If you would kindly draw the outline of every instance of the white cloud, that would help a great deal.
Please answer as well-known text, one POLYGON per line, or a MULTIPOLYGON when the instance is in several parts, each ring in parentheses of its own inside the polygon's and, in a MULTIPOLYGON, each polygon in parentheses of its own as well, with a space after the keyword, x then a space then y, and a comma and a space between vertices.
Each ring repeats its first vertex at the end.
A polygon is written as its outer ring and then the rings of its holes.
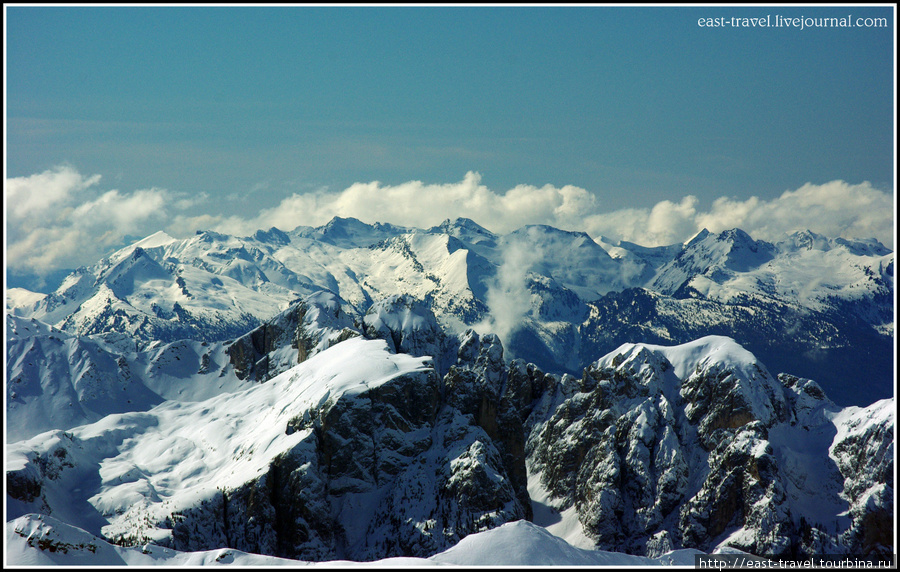
POLYGON ((807 229, 826 236, 852 238, 875 238, 893 249, 894 213, 894 196, 872 187, 868 182, 853 185, 838 180, 819 185, 808 183, 799 189, 785 191, 777 198, 767 201, 754 196, 745 200, 723 197, 714 200, 708 212, 697 211, 697 198, 689 195, 676 204, 664 200, 650 209, 628 209, 585 217, 585 231, 594 236, 600 235, 625 240, 647 246, 665 245, 686 240, 702 229, 717 232, 733 228, 741 228, 755 238, 770 241, 778 241, 785 233, 807 229))
POLYGON ((825 235, 864 238, 874 237, 893 249, 893 196, 864 182, 857 185, 834 181, 820 185, 807 184, 795 191, 786 191, 777 199, 765 200, 754 196, 745 200, 723 197, 716 199, 708 211, 700 210, 698 197, 688 195, 675 202, 666 199, 647 209, 625 209, 604 213, 596 196, 581 188, 568 185, 564 187, 519 185, 504 192, 496 192, 483 185, 479 174, 469 171, 460 183, 426 184, 418 180, 391 186, 377 182, 357 183, 341 191, 319 190, 311 193, 291 195, 274 208, 264 210, 252 219, 232 217, 221 222, 215 230, 237 234, 249 234, 259 228, 277 227, 288 231, 299 225, 318 226, 337 216, 357 218, 369 223, 385 222, 422 228, 438 224, 446 218, 468 217, 496 232, 506 233, 528 224, 545 224, 568 230, 585 231, 592 235, 626 240, 647 246, 665 245, 687 240, 703 228, 715 232, 739 227, 758 239, 778 240, 784 232, 806 229, 825 235))
POLYGON ((28 177, 11 178, 6 180, 5 198, 7 211, 11 216, 21 220, 33 216, 39 216, 58 205, 66 202, 76 193, 97 184, 102 176, 94 175, 86 179, 71 166, 65 165, 28 177))
POLYGON ((97 189, 101 176, 84 177, 70 166, 62 166, 31 176, 6 179, 6 219, 7 241, 6 257, 8 268, 44 274, 57 269, 94 263, 112 248, 121 245, 126 235, 149 234, 159 229, 170 215, 169 205, 175 198, 164 189, 144 189, 128 193, 112 190, 103 192, 97 189))
POLYGON ((489 315, 481 322, 473 326, 481 335, 491 332, 498 335, 504 345, 509 345, 512 333, 522 325, 523 319, 531 310, 531 306, 522 302, 530 299, 531 292, 528 288, 528 277, 532 266, 543 258, 543 251, 533 243, 522 241, 512 241, 506 245, 501 254, 501 264, 494 277, 488 285, 485 301, 489 309, 489 315))
POLYGON ((80 191, 92 186, 99 181, 99 174, 86 179, 72 167, 61 166, 41 173, 26 177, 9 178, 5 182, 5 204, 7 239, 6 257, 7 263, 11 268, 26 267, 55 267, 46 261, 44 243, 57 240, 62 236, 58 225, 60 214, 72 201, 72 197, 80 191), (45 232, 34 232, 42 228, 45 232))
POLYGON ((838 180, 819 185, 807 183, 796 191, 787 190, 778 198, 771 201, 763 201, 753 197, 746 201, 721 198, 714 202, 711 211, 700 218, 699 223, 711 230, 740 227, 758 239, 774 240, 784 232, 807 229, 828 236, 842 236, 850 238, 876 238, 893 249, 894 209, 893 196, 874 188, 867 182, 854 185, 838 180))
POLYGON ((325 223, 335 216, 352 217, 371 223, 384 222, 422 228, 436 225, 446 219, 470 218, 496 232, 505 233, 528 224, 546 224, 569 230, 580 230, 584 214, 598 209, 595 196, 580 188, 569 185, 564 187, 519 185, 501 194, 484 186, 478 173, 468 172, 462 181, 456 183, 434 184, 412 181, 391 186, 377 182, 356 183, 341 191, 334 192, 322 189, 310 193, 290 195, 274 208, 263 210, 253 219, 231 217, 222 220, 215 230, 239 234, 248 234, 259 228, 277 227, 288 231, 300 225, 317 226, 325 223))
POLYGON ((542 224, 653 246, 683 242, 704 227, 714 232, 739 227, 758 239, 778 240, 783 233, 807 228, 823 235, 877 239, 893 249, 894 207, 893 195, 872 187, 868 182, 853 185, 837 180, 820 185, 808 184, 770 200, 753 197, 746 199, 720 197, 706 210, 701 210, 698 199, 690 194, 677 201, 664 200, 649 208, 604 212, 596 195, 576 186, 520 185, 501 193, 483 185, 479 173, 468 172, 460 182, 435 184, 412 181, 388 186, 378 182, 356 183, 340 191, 321 189, 284 198, 278 206, 242 216, 222 216, 205 194, 192 197, 153 187, 129 192, 99 189, 100 175, 84 176, 68 165, 27 177, 6 180, 7 266, 39 273, 95 262, 129 235, 145 236, 162 229, 173 236, 188 236, 201 228, 242 236, 273 226, 287 231, 301 225, 320 226, 335 216, 354 217, 369 223, 382 222, 424 228, 458 217, 470 218, 495 232, 506 233, 528 224, 542 224), (207 208, 202 214, 187 214, 183 211, 200 204, 207 208))
POLYGON ((71 217, 79 226, 90 227, 108 227, 123 234, 129 233, 144 221, 150 219, 158 219, 165 211, 169 199, 168 194, 164 189, 152 189, 138 190, 131 194, 123 194, 116 190, 108 191, 96 199, 81 204, 72 210, 71 217))

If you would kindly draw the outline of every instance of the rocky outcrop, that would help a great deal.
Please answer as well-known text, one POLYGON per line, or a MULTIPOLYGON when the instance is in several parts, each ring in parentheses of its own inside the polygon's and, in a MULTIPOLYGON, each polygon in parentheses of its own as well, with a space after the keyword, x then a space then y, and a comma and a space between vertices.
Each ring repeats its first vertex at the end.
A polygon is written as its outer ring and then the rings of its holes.
POLYGON ((504 399, 505 366, 499 341, 495 336, 480 338, 472 332, 463 341, 458 362, 443 381, 432 370, 397 377, 359 394, 330 398, 320 406, 300 412, 285 427, 286 434, 302 433, 302 441, 288 453, 273 459, 264 475, 235 489, 224 490, 189 509, 172 513, 162 525, 172 529, 171 546, 179 550, 199 550, 223 545, 251 552, 309 560, 349 559, 366 560, 405 555, 428 556, 450 547, 467 535, 530 516, 530 503, 526 492, 523 426, 511 399, 504 399))
POLYGON ((889 556, 895 553, 895 538, 893 505, 894 499, 894 446, 893 435, 896 410, 893 400, 886 400, 854 412, 846 422, 846 431, 838 433, 830 452, 844 478, 843 494, 849 503, 852 523, 842 536, 841 541, 852 548, 855 553, 867 555, 889 556))
MULTIPOLYGON (((832 417, 840 409, 828 400, 815 382, 791 376, 772 377, 761 364, 738 354, 736 344, 700 347, 696 342, 669 354, 652 347, 628 344, 587 368, 582 379, 560 379, 545 420, 533 418, 527 446, 530 466, 561 511, 574 506, 585 533, 601 549, 649 555, 680 547, 710 551, 722 545, 761 555, 854 554, 868 553, 891 554, 889 515, 893 496, 892 417, 881 412, 879 423, 856 421, 865 431, 847 430, 854 422, 832 417), (809 512, 816 502, 835 507, 834 525, 808 522, 824 513, 822 508, 809 512), (851 519, 838 521, 843 499, 850 500, 851 519), (831 452, 817 443, 825 443, 838 430, 831 452), (796 453, 787 446, 793 439, 798 443, 796 453), (715 359, 717 354, 729 353, 730 359, 715 359), (818 448, 804 447, 805 439, 818 448)), ((878 415, 870 412, 859 416, 868 420, 878 415)))
POLYGON ((612 367, 594 367, 587 369, 581 380, 569 377, 556 399, 560 401, 546 422, 535 425, 529 440, 532 470, 540 473, 543 484, 555 496, 563 499, 561 509, 575 505, 586 534, 607 549, 641 553, 647 538, 661 528, 663 520, 671 516, 687 492, 689 458, 681 444, 684 437, 679 431, 684 419, 676 420, 675 398, 670 364, 643 349, 627 361, 614 358, 612 367))
POLYGON ((343 311, 340 299, 331 292, 318 292, 292 304, 289 308, 274 318, 228 344, 225 351, 238 379, 252 379, 259 382, 266 381, 298 364, 330 346, 360 334, 352 318, 343 311))
POLYGON ((444 375, 456 359, 456 340, 445 334, 431 309, 426 303, 407 294, 388 297, 371 305, 362 318, 362 330, 369 339, 386 339, 392 351, 417 356, 432 356, 438 375, 444 375))
POLYGON ((531 520, 531 507, 527 489, 527 479, 524 424, 526 394, 531 395, 530 381, 519 376, 511 376, 503 357, 503 348, 498 337, 490 333, 481 338, 473 331, 469 330, 462 337, 457 365, 452 367, 445 378, 446 401, 448 405, 471 417, 475 424, 484 430, 501 453, 505 472, 509 477, 517 499, 524 511, 525 518, 531 520))

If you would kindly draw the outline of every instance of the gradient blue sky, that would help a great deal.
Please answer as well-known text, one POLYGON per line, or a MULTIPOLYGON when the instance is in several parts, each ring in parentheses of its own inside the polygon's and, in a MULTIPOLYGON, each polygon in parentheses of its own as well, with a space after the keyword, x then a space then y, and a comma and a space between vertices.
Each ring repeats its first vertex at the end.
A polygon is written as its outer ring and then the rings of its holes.
POLYGON ((26 177, 66 164, 86 177, 100 173, 104 189, 164 188, 173 193, 207 198, 193 210, 228 217, 275 206, 290 195, 325 188, 337 191, 360 181, 458 183, 470 170, 481 174, 481 184, 502 193, 518 184, 576 186, 593 195, 604 210, 651 207, 692 194, 705 209, 718 197, 772 199, 793 188, 841 180, 894 193, 894 9, 890 7, 419 7, 6 7, 6 178, 26 177), (845 17, 888 17, 887 28, 699 28, 700 17, 845 17))

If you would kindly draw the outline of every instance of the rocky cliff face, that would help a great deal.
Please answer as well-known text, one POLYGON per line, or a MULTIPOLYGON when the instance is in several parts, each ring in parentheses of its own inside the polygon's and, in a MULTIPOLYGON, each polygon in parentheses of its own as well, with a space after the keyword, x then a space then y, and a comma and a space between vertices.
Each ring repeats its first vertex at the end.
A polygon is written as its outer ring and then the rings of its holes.
POLYGON ((892 403, 881 403, 873 407, 856 410, 848 415, 829 452, 843 478, 842 497, 849 502, 851 525, 841 534, 840 541, 858 553, 892 554, 895 548, 893 503, 894 497, 894 446, 893 435, 896 411, 892 403))

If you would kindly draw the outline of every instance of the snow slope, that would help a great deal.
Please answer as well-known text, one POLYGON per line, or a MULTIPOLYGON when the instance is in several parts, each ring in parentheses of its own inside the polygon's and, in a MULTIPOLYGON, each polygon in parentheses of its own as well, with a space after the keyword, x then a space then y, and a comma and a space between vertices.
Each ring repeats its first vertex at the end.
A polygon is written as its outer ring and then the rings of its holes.
MULTIPOLYGON (((329 292, 316 292, 293 304, 286 310, 252 331, 235 339, 215 342, 184 340, 143 343, 125 334, 114 332, 78 337, 32 318, 26 319, 8 314, 6 318, 7 441, 21 440, 51 429, 66 429, 98 420, 106 414, 146 410, 166 400, 199 401, 219 394, 237 391, 269 379, 346 338, 364 335, 352 318, 342 312, 340 300, 329 292)), ((421 352, 405 352, 417 355, 430 355, 424 346, 421 352)), ((432 315, 430 329, 437 329, 432 315)))
MULTIPOLYGON (((58 490, 51 483, 43 491, 55 513, 68 513, 68 522, 96 534, 117 537, 131 534, 130 516, 139 512, 162 518, 173 510, 186 508, 220 488, 235 488, 260 475, 273 458, 300 444, 308 431, 285 433, 285 426, 301 411, 321 405, 327 400, 373 388, 396 376, 426 371, 425 359, 387 353, 384 341, 352 339, 335 346, 265 384, 198 402, 167 401, 148 411, 106 416, 96 423, 73 429, 70 433, 50 432, 9 446, 7 453, 7 468, 28 466, 32 451, 70 444, 69 452, 60 463, 72 462, 85 473, 83 482, 66 481, 58 490), (109 523, 97 528, 100 517, 109 523), (72 488, 82 491, 72 496, 72 488)), ((172 532, 157 529, 144 533, 158 539, 172 532)), ((12 501, 9 514, 25 510, 12 501)))
POLYGON ((31 291, 24 288, 7 288, 5 292, 6 298, 6 308, 7 312, 17 315, 20 313, 26 313, 45 297, 46 294, 31 291))
POLYGON ((187 340, 153 344, 139 349, 133 341, 113 335, 92 338, 75 336, 41 322, 6 315, 6 398, 7 440, 17 441, 51 429, 64 429, 96 421, 109 414, 145 410, 166 400, 200 400, 219 393, 234 391, 249 384, 231 373, 223 345, 187 340))

